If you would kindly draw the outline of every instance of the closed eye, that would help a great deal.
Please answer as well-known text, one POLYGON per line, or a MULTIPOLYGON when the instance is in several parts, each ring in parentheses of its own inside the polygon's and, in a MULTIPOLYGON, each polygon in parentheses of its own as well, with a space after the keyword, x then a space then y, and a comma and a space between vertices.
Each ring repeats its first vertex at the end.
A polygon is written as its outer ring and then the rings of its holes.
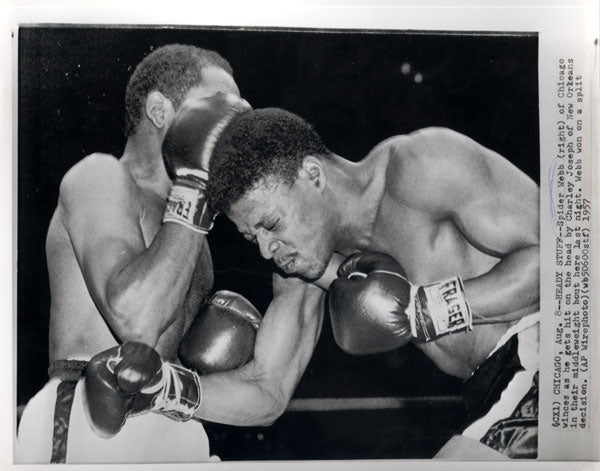
POLYGON ((248 234, 243 234, 243 237, 248 241, 255 244, 257 243, 256 237, 254 235, 248 234))
POLYGON ((263 226, 265 230, 270 231, 274 231, 278 225, 279 219, 276 220, 267 224, 263 226))

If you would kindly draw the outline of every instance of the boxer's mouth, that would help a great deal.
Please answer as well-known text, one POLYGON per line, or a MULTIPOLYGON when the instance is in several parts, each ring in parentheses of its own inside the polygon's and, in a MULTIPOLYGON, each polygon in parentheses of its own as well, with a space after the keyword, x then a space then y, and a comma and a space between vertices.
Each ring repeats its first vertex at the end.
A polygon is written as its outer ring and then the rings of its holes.
POLYGON ((282 259, 276 262, 279 268, 283 270, 285 273, 290 274, 292 271, 294 267, 295 257, 295 255, 294 255, 283 259, 282 259))

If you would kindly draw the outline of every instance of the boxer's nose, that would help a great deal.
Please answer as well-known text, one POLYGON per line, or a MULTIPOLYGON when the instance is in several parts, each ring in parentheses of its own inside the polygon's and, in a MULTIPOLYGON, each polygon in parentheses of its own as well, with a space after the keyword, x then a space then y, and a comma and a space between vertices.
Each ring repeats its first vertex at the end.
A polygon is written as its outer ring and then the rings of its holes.
POLYGON ((274 254, 276 253, 280 245, 278 241, 267 235, 262 231, 259 231, 256 236, 260 251, 262 257, 268 260, 272 259, 274 254))

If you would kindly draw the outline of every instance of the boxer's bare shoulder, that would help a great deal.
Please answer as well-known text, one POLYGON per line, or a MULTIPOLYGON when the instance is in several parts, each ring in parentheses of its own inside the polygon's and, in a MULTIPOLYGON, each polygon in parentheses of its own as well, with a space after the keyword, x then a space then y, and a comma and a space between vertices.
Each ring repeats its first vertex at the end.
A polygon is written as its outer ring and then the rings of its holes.
MULTIPOLYGON (((138 181, 124 162, 111 155, 98 153, 87 156, 70 169, 61 182, 58 205, 48 231, 46 243, 52 300, 50 330, 51 358, 65 358, 70 357, 87 358, 92 353, 109 347, 115 343, 114 330, 116 325, 108 295, 110 280, 150 245, 160 227, 165 202, 159 195, 144 186, 144 181, 138 181)), ((212 285, 212 267, 209 249, 205 246, 199 256, 198 266, 193 275, 190 289, 177 319, 160 337, 157 349, 167 357, 173 357, 184 323, 190 319, 212 285)), ((126 328, 120 325, 118 335, 126 328)))
POLYGON ((442 149, 453 141, 456 142, 463 141, 467 145, 476 143, 465 136, 457 132, 447 128, 439 127, 428 127, 419 129, 407 134, 395 135, 388 138, 377 144, 369 153, 367 158, 379 158, 383 155, 391 155, 400 160, 398 163, 426 154, 438 153, 434 150, 442 149))
POLYGON ((164 197, 158 194, 153 186, 153 180, 144 181, 144 177, 136 177, 123 160, 108 154, 96 153, 84 158, 68 171, 61 182, 59 196, 59 212, 67 230, 71 235, 89 232, 91 220, 104 221, 105 225, 98 225, 91 237, 100 237, 115 230, 136 245, 138 240, 147 248, 160 228, 165 202, 164 197))
MULTIPOLYGON (((137 197, 135 181, 116 157, 108 154, 95 153, 87 156, 72 167, 64 176, 61 183, 59 193, 59 203, 67 210, 84 205, 89 202, 104 204, 108 203, 108 196, 130 199, 137 197)), ((131 204, 127 208, 132 209, 131 204)))
POLYGON ((393 198, 411 208, 419 209, 435 220, 446 220, 460 209, 465 213, 471 213, 475 206, 481 206, 484 201, 489 203, 487 209, 500 206, 519 209, 516 213, 535 219, 537 215, 537 206, 527 203, 537 200, 538 188, 534 181, 505 158, 464 135, 446 128, 431 127, 419 130, 407 135, 399 136, 386 140, 374 149, 374 153, 388 155, 386 190, 393 198))
POLYGON ((447 128, 435 127, 429 127, 411 133, 395 147, 396 158, 392 161, 402 166, 403 172, 408 180, 417 177, 425 183, 455 179, 461 182, 466 182, 470 188, 485 188, 504 187, 510 180, 513 186, 522 187, 529 190, 537 187, 532 179, 516 167, 504 157, 467 136, 447 128))
POLYGON ((120 165, 118 160, 114 155, 103 153, 91 153, 72 166, 66 174, 61 185, 70 183, 75 178, 82 178, 99 177, 105 172, 123 172, 124 170, 120 165))
POLYGON ((390 156, 388 168, 388 189, 398 198, 413 206, 421 206, 428 201, 434 203, 440 199, 444 186, 439 183, 465 181, 476 177, 475 184, 484 183, 491 175, 487 158, 481 158, 483 153, 472 140, 454 131, 444 128, 426 128, 386 141, 390 156))
MULTIPOLYGON (((449 129, 437 127, 431 127, 417 130, 408 134, 392 136, 375 146, 363 161, 379 166, 385 166, 388 177, 387 187, 391 190, 396 190, 397 196, 415 193, 422 195, 423 191, 414 191, 422 187, 422 183, 441 175, 447 175, 449 169, 460 167, 460 163, 468 161, 473 158, 476 143, 467 137, 449 129)), ((474 171, 483 171, 486 163, 479 159, 475 163, 479 168, 474 171)))

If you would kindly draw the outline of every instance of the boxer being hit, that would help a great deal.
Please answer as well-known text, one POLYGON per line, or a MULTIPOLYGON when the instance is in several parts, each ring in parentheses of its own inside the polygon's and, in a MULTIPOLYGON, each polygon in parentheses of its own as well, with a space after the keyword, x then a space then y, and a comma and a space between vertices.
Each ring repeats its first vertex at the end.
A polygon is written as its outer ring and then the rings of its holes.
MULTIPOLYGON (((106 358, 118 358, 122 348, 127 355, 139 348, 152 350, 144 365, 149 366, 158 356, 174 364, 172 371, 187 371, 181 363, 205 374, 202 386, 204 404, 211 410, 205 418, 240 424, 250 421, 269 423, 284 409, 286 391, 293 388, 311 354, 320 324, 312 318, 322 311, 323 291, 316 287, 277 277, 274 286, 285 294, 267 310, 280 314, 266 317, 258 337, 270 335, 278 339, 269 346, 280 354, 271 359, 268 352, 254 350, 254 338, 262 317, 248 301, 232 292, 218 292, 208 299, 213 283, 211 255, 205 238, 214 218, 205 204, 206 172, 204 166, 220 132, 232 117, 250 108, 241 98, 229 64, 217 53, 191 46, 169 45, 151 52, 136 68, 126 89, 126 146, 121 159, 99 153, 88 156, 74 166, 63 178, 57 207, 49 227, 46 246, 51 289, 49 382, 26 406, 19 425, 14 461, 21 463, 96 463, 208 461, 210 444, 200 421, 174 421, 162 414, 136 414, 117 434, 93 420, 110 421, 120 406, 95 394, 109 369, 98 368, 106 358), (220 377, 216 372, 236 367, 254 357, 252 362, 241 375, 220 377), (281 368, 295 362, 298 370, 281 368), (166 166, 162 156, 165 151, 169 158, 166 166), (83 379, 89 371, 90 384, 83 379), (172 127, 171 138, 164 139, 172 127)), ((198 391, 187 403, 196 404, 200 398, 198 391)), ((179 388, 183 383, 175 381, 172 387, 179 388)), ((143 410, 143 400, 134 405, 143 410)), ((113 369, 116 359, 107 363, 113 369)))
MULTIPOLYGON (((538 186, 502 156, 463 135, 445 128, 429 128, 383 141, 357 164, 330 152, 310 125, 299 117, 280 109, 266 109, 237 114, 224 130, 211 158, 208 185, 209 208, 227 214, 247 240, 257 244, 262 256, 271 260, 291 279, 304 281, 275 289, 272 307, 313 283, 330 289, 329 304, 334 336, 341 348, 354 355, 388 351, 413 342, 444 372, 465 380, 465 396, 470 406, 470 425, 446 444, 435 457, 453 459, 531 458, 537 456, 537 417, 539 273, 538 186)), ((170 396, 174 403, 190 400, 195 404, 185 417, 215 415, 207 401, 195 402, 198 394, 211 380, 192 373, 192 393, 174 394, 164 378, 171 367, 161 363, 160 372, 138 381, 140 370, 134 366, 115 373, 134 397, 151 394, 150 403, 164 404, 163 397, 170 396)), ((265 349, 267 340, 279 347, 281 332, 264 332, 265 321, 282 313, 267 313, 256 338, 255 357, 265 349)), ((323 318, 321 312, 306 317, 298 339, 311 338, 304 344, 312 347, 323 318)), ((290 330, 298 329, 297 317, 289 316, 290 330)), ((243 375, 248 365, 223 375, 243 375)), ((305 367, 305 362, 293 362, 294 369, 305 367)), ((295 345, 284 345, 281 351, 293 351, 295 345)))
POLYGON ((247 239, 257 244, 263 257, 273 260, 282 271, 309 280, 320 278, 334 253, 348 257, 338 270, 339 277, 330 288, 329 305, 334 334, 339 345, 348 353, 361 354, 388 351, 412 340, 443 372, 464 379, 471 424, 438 453, 439 458, 535 457, 537 453, 537 417, 539 273, 539 239, 538 186, 503 157, 463 135, 445 128, 429 128, 384 140, 357 164, 348 161, 328 150, 312 127, 299 117, 279 109, 263 109, 242 115, 229 126, 213 158, 208 200, 214 209, 225 213, 247 239), (235 171, 243 164, 245 172, 235 171))

